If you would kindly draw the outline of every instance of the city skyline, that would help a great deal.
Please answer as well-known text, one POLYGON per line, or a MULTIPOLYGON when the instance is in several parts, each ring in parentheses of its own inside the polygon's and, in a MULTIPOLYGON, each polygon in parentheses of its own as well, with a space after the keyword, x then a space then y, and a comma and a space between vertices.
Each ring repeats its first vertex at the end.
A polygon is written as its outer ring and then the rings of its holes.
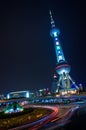
POLYGON ((84 3, 79 2, 75 1, 74 3, 72 2, 64 2, 58 1, 60 2, 52 1, 53 0, 45 2, 37 1, 35 4, 34 1, 30 2, 12 2, 5 1, 7 2, 1 2, 0 17, 1 15, 0 28, 0 46, 1 44, 0 51, 0 57, 1 61, 0 66, 0 94, 4 93, 8 93, 9 91, 30 90, 37 90, 41 88, 44 88, 51 87, 52 79, 53 75, 55 71, 56 62, 56 58, 55 54, 53 41, 50 36, 50 26, 49 9, 53 10, 52 11, 53 17, 54 17, 56 26, 61 30, 60 40, 63 50, 64 53, 68 62, 72 66, 71 73, 72 76, 76 82, 76 83, 80 83, 84 84, 86 83, 85 76, 85 68, 86 64, 85 57, 85 37, 86 27, 85 23, 86 21, 86 17, 84 3))

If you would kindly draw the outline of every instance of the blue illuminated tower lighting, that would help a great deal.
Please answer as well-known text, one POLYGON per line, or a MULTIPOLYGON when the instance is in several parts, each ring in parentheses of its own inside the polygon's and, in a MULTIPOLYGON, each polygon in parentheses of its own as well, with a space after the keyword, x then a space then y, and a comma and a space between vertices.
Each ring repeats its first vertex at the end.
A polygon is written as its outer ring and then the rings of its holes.
POLYGON ((59 37, 58 39, 60 32, 60 30, 55 27, 55 23, 53 19, 51 11, 50 11, 51 25, 52 28, 50 32, 50 35, 54 38, 55 48, 57 61, 58 63, 62 61, 65 61, 64 55, 62 49, 61 44, 60 46, 59 37))
POLYGON ((72 84, 75 84, 75 89, 78 89, 78 87, 69 75, 70 69, 70 65, 66 62, 63 51, 61 45, 59 41, 60 30, 56 28, 55 23, 53 19, 51 11, 49 11, 51 23, 51 27, 50 34, 54 41, 54 43, 55 49, 57 62, 56 66, 56 70, 57 74, 59 74, 58 88, 57 86, 58 91, 63 90, 71 91, 72 87, 71 89, 72 84))

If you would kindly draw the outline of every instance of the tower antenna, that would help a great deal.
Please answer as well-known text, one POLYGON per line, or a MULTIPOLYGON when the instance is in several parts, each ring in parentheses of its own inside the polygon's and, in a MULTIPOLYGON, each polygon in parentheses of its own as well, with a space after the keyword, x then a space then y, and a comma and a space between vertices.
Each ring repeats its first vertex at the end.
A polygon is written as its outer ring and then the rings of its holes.
POLYGON ((55 27, 55 23, 53 19, 51 10, 49 10, 49 13, 51 22, 52 28, 55 27))

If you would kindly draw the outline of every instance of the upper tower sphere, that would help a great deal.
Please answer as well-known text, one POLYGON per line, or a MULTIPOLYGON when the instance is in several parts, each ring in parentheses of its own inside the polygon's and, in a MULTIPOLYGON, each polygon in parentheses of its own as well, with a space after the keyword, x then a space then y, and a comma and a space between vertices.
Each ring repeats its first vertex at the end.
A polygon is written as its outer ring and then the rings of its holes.
POLYGON ((60 33, 60 30, 55 27, 51 29, 50 34, 52 37, 58 37, 60 33))

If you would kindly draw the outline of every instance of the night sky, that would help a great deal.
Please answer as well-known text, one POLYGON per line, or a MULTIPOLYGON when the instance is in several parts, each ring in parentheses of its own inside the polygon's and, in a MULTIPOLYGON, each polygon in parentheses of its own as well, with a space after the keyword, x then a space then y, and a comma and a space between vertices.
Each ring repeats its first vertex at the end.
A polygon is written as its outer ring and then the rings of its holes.
POLYGON ((65 57, 68 62, 71 66, 71 70, 70 74, 73 79, 78 83, 86 84, 86 29, 86 5, 84 1, 84 0, 80 1, 80 2, 75 0, 73 3, 73 1, 65 0, 30 0, 26 1, 24 0, 18 1, 20 0, 13 0, 7 1, 9 0, 3 0, 0 4, 0 94, 5 94, 11 91, 30 90, 30 91, 37 90, 40 88, 44 88, 51 87, 52 79, 52 77, 55 71, 56 61, 53 39, 50 36, 50 30, 51 26, 50 24, 49 9, 51 9, 56 26, 56 27, 60 29, 61 33, 59 38, 64 52, 65 57))

